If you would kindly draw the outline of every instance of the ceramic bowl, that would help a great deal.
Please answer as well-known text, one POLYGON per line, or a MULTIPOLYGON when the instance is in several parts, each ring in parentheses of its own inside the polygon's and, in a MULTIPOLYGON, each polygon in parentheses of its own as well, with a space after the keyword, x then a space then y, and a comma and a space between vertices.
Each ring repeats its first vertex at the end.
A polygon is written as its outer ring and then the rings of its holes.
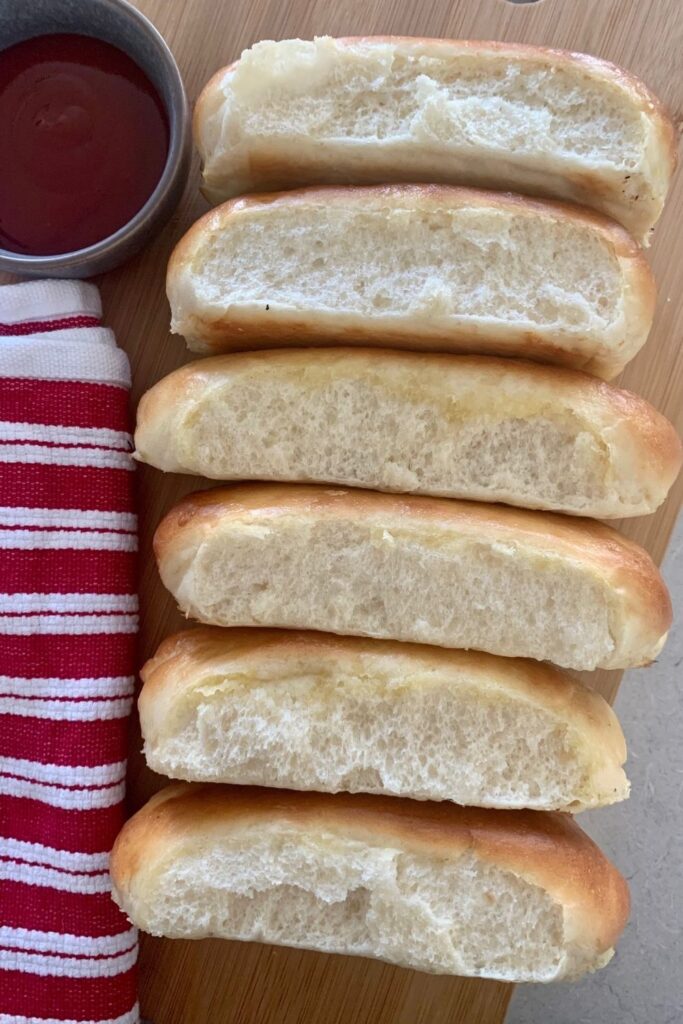
POLYGON ((180 198, 187 178, 190 158, 190 119, 189 106, 180 73, 169 47, 150 21, 125 0, 3 0, 0 4, 0 50, 25 39, 39 35, 64 32, 93 36, 110 43, 127 53, 145 72, 157 90, 166 109, 169 125, 169 150, 163 173, 155 189, 144 205, 132 219, 113 234, 94 244, 74 252, 46 256, 18 254, 0 247, 0 270, 31 277, 55 277, 85 278, 107 271, 124 262, 144 245, 168 220, 180 198))

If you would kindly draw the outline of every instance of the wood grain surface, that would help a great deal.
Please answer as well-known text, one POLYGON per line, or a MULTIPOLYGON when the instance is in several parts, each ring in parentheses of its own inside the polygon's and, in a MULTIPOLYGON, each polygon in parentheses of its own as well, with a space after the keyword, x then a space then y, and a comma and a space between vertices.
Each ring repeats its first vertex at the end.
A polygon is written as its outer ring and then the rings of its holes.
MULTIPOLYGON (((619 63, 642 77, 666 103, 680 129, 683 118, 683 83, 679 56, 683 51, 683 21, 680 0, 545 0, 533 5, 516 5, 497 0, 256 0, 139 0, 139 7, 154 21, 177 56, 192 101, 210 75, 259 38, 311 37, 315 35, 398 34, 520 41, 589 52, 619 63)), ((143 937, 140 976, 142 1013, 156 1024, 428 1024, 492 1024, 503 1021, 512 986, 493 982, 433 977, 368 961, 238 943, 165 941, 143 937)), ((168 333, 169 312, 164 291, 165 266, 173 244, 206 206, 197 191, 198 171, 196 157, 186 194, 171 224, 139 258, 101 280, 106 318, 132 359, 135 399, 156 380, 187 360, 184 343, 168 333)), ((646 397, 683 428, 682 368, 679 351, 683 322, 683 232, 683 174, 679 174, 649 255, 660 287, 655 326, 648 344, 619 380, 646 397)), ((138 475, 141 522, 141 660, 149 655, 163 637, 183 623, 159 581, 150 550, 151 535, 162 513, 183 494, 203 484, 195 478, 170 476, 142 467, 138 475)), ((624 523, 623 530, 661 560, 681 500, 682 479, 658 515, 624 523)), ((146 769, 139 754, 139 734, 133 732, 129 799, 133 809, 163 782, 146 769)), ((594 673, 589 681, 610 698, 616 693, 619 673, 594 673)), ((648 686, 647 671, 640 671, 630 684, 648 686)))

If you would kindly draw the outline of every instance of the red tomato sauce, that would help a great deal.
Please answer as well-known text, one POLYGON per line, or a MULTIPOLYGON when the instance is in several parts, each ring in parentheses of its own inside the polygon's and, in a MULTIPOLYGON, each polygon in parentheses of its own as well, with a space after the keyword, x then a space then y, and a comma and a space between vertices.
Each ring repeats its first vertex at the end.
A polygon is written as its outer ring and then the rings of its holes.
POLYGON ((142 207, 158 183, 167 158, 169 139, 167 116, 155 88, 133 60, 111 44, 90 37, 72 34, 55 34, 32 38, 0 51, 0 247, 22 254, 51 255, 79 250, 105 238, 127 223, 142 207))

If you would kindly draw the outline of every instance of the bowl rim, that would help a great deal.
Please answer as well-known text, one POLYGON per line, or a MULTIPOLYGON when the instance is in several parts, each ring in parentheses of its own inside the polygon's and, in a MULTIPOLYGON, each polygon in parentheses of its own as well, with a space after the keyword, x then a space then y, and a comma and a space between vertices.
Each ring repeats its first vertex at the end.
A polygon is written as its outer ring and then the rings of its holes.
MULTIPOLYGON (((190 107, 181 74, 170 47, 152 21, 128 0, 98 0, 99 3, 120 10, 154 43, 164 63, 164 73, 169 76, 170 98, 168 102, 160 95, 169 122, 169 146, 164 168, 157 184, 143 205, 134 216, 113 233, 86 247, 49 255, 23 254, 0 247, 0 270, 16 274, 44 271, 46 276, 56 272, 78 269, 81 265, 111 258, 113 252, 121 246, 129 245, 149 228, 149 217, 166 203, 175 187, 177 177, 189 156, 190 134, 190 107)), ((93 37, 108 42, 93 31, 93 37)))

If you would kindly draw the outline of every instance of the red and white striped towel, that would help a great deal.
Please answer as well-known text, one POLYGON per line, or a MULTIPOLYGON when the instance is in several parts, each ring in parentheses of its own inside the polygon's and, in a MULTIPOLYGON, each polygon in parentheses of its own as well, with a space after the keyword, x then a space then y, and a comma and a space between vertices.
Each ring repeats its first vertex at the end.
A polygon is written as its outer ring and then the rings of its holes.
POLYGON ((137 542, 127 410, 130 379, 127 358, 101 323, 100 296, 95 286, 79 282, 45 281, 0 288, 0 1024, 137 1023, 136 980, 137 934, 110 899, 109 852, 123 819, 127 721, 134 687, 137 608, 135 565, 137 542))

